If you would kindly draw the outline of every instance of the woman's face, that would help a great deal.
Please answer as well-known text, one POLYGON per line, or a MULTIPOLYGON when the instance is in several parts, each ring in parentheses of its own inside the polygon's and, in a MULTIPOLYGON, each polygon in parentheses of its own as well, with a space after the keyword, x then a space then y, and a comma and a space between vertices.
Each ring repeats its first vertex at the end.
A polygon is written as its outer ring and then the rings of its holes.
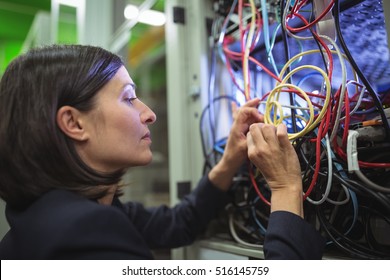
POLYGON ((84 126, 89 132, 88 140, 83 142, 79 147, 78 151, 85 162, 91 167, 99 171, 105 172, 109 172, 129 167, 145 165, 151 162, 152 158, 152 153, 150 147, 152 141, 148 125, 155 122, 156 116, 153 111, 136 97, 135 86, 125 67, 122 66, 115 75, 96 95, 97 101, 94 109, 90 112, 86 113, 84 126))

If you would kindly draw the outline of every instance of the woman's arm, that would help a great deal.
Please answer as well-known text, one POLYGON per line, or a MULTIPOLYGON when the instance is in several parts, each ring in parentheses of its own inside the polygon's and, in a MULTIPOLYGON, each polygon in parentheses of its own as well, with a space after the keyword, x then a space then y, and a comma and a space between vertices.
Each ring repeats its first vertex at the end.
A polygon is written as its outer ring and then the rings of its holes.
POLYGON ((303 194, 300 164, 296 153, 288 138, 287 129, 284 124, 277 126, 261 124, 253 124, 250 128, 248 135, 248 156, 262 174, 267 182, 271 190, 271 213, 265 238, 264 247, 265 259, 321 259, 324 246, 324 241, 320 234, 308 223, 303 219, 304 215, 303 210, 303 194))
POLYGON ((291 212, 303 218, 302 186, 301 171, 299 161, 295 151, 288 138, 286 126, 283 124, 276 127, 272 125, 260 124, 255 124, 250 127, 248 135, 248 155, 250 159, 263 175, 269 186, 272 192, 271 201, 271 212, 282 210, 291 212))

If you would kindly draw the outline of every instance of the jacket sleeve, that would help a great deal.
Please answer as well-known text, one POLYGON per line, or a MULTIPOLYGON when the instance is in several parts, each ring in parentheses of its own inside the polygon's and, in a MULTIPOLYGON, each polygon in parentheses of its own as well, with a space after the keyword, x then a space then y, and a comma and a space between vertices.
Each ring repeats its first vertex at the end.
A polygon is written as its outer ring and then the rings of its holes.
POLYGON ((130 202, 124 205, 126 213, 146 241, 151 249, 164 248, 174 248, 191 244, 201 232, 205 230, 209 221, 213 219, 218 211, 227 201, 227 194, 215 187, 209 180, 206 174, 199 182, 195 190, 181 200, 182 201, 172 208, 165 206, 147 209, 142 206, 142 204, 130 202))
POLYGON ((323 237, 315 230, 313 226, 300 217, 292 213, 285 211, 274 211, 270 216, 268 226, 265 237, 264 246, 264 251, 265 259, 277 259, 281 260, 296 259, 321 259, 325 243, 323 237))

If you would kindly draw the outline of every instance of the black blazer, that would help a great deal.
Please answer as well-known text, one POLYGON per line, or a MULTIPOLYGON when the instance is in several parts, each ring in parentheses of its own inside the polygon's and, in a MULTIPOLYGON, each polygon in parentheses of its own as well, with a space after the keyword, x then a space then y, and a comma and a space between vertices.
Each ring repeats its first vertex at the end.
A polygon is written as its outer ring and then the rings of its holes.
MULTIPOLYGON (((23 211, 18 211, 7 206, 6 211, 6 216, 11 228, 0 243, 0 259, 154 259, 150 249, 165 248, 173 248, 191 244, 200 233, 205 230, 209 221, 214 218, 217 212, 227 201, 226 194, 213 186, 205 175, 194 192, 185 198, 177 206, 170 208, 164 206, 148 209, 144 208, 141 204, 132 202, 123 204, 116 198, 111 206, 106 206, 67 191, 59 190, 54 190, 46 194, 23 211)), ((278 214, 273 213, 270 218, 270 225, 267 231, 266 243, 264 245, 266 258, 294 259, 305 258, 309 259, 321 257, 321 249, 323 244, 319 241, 318 233, 300 217, 286 212, 282 212, 278 214)))

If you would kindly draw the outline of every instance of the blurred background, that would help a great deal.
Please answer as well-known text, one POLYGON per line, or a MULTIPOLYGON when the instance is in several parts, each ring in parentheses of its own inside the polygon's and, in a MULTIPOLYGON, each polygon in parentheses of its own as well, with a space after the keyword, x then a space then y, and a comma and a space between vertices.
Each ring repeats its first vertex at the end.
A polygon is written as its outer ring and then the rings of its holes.
MULTIPOLYGON (((31 47, 47 44, 56 43, 72 44, 79 43, 100 45, 121 55, 124 59, 129 72, 132 78, 137 85, 137 95, 156 113, 158 121, 151 127, 151 131, 153 139, 153 163, 146 167, 132 169, 124 178, 126 184, 124 200, 132 199, 151 206, 169 203, 168 144, 167 137, 166 57, 164 0, 149 1, 137 0, 128 1, 124 0, 61 1, 51 0, 0 0, 0 77, 11 60, 31 47), (152 13, 140 17, 141 10, 152 13)), ((4 216, 4 202, 0 199, 0 237, 4 235, 9 228, 4 216)))

